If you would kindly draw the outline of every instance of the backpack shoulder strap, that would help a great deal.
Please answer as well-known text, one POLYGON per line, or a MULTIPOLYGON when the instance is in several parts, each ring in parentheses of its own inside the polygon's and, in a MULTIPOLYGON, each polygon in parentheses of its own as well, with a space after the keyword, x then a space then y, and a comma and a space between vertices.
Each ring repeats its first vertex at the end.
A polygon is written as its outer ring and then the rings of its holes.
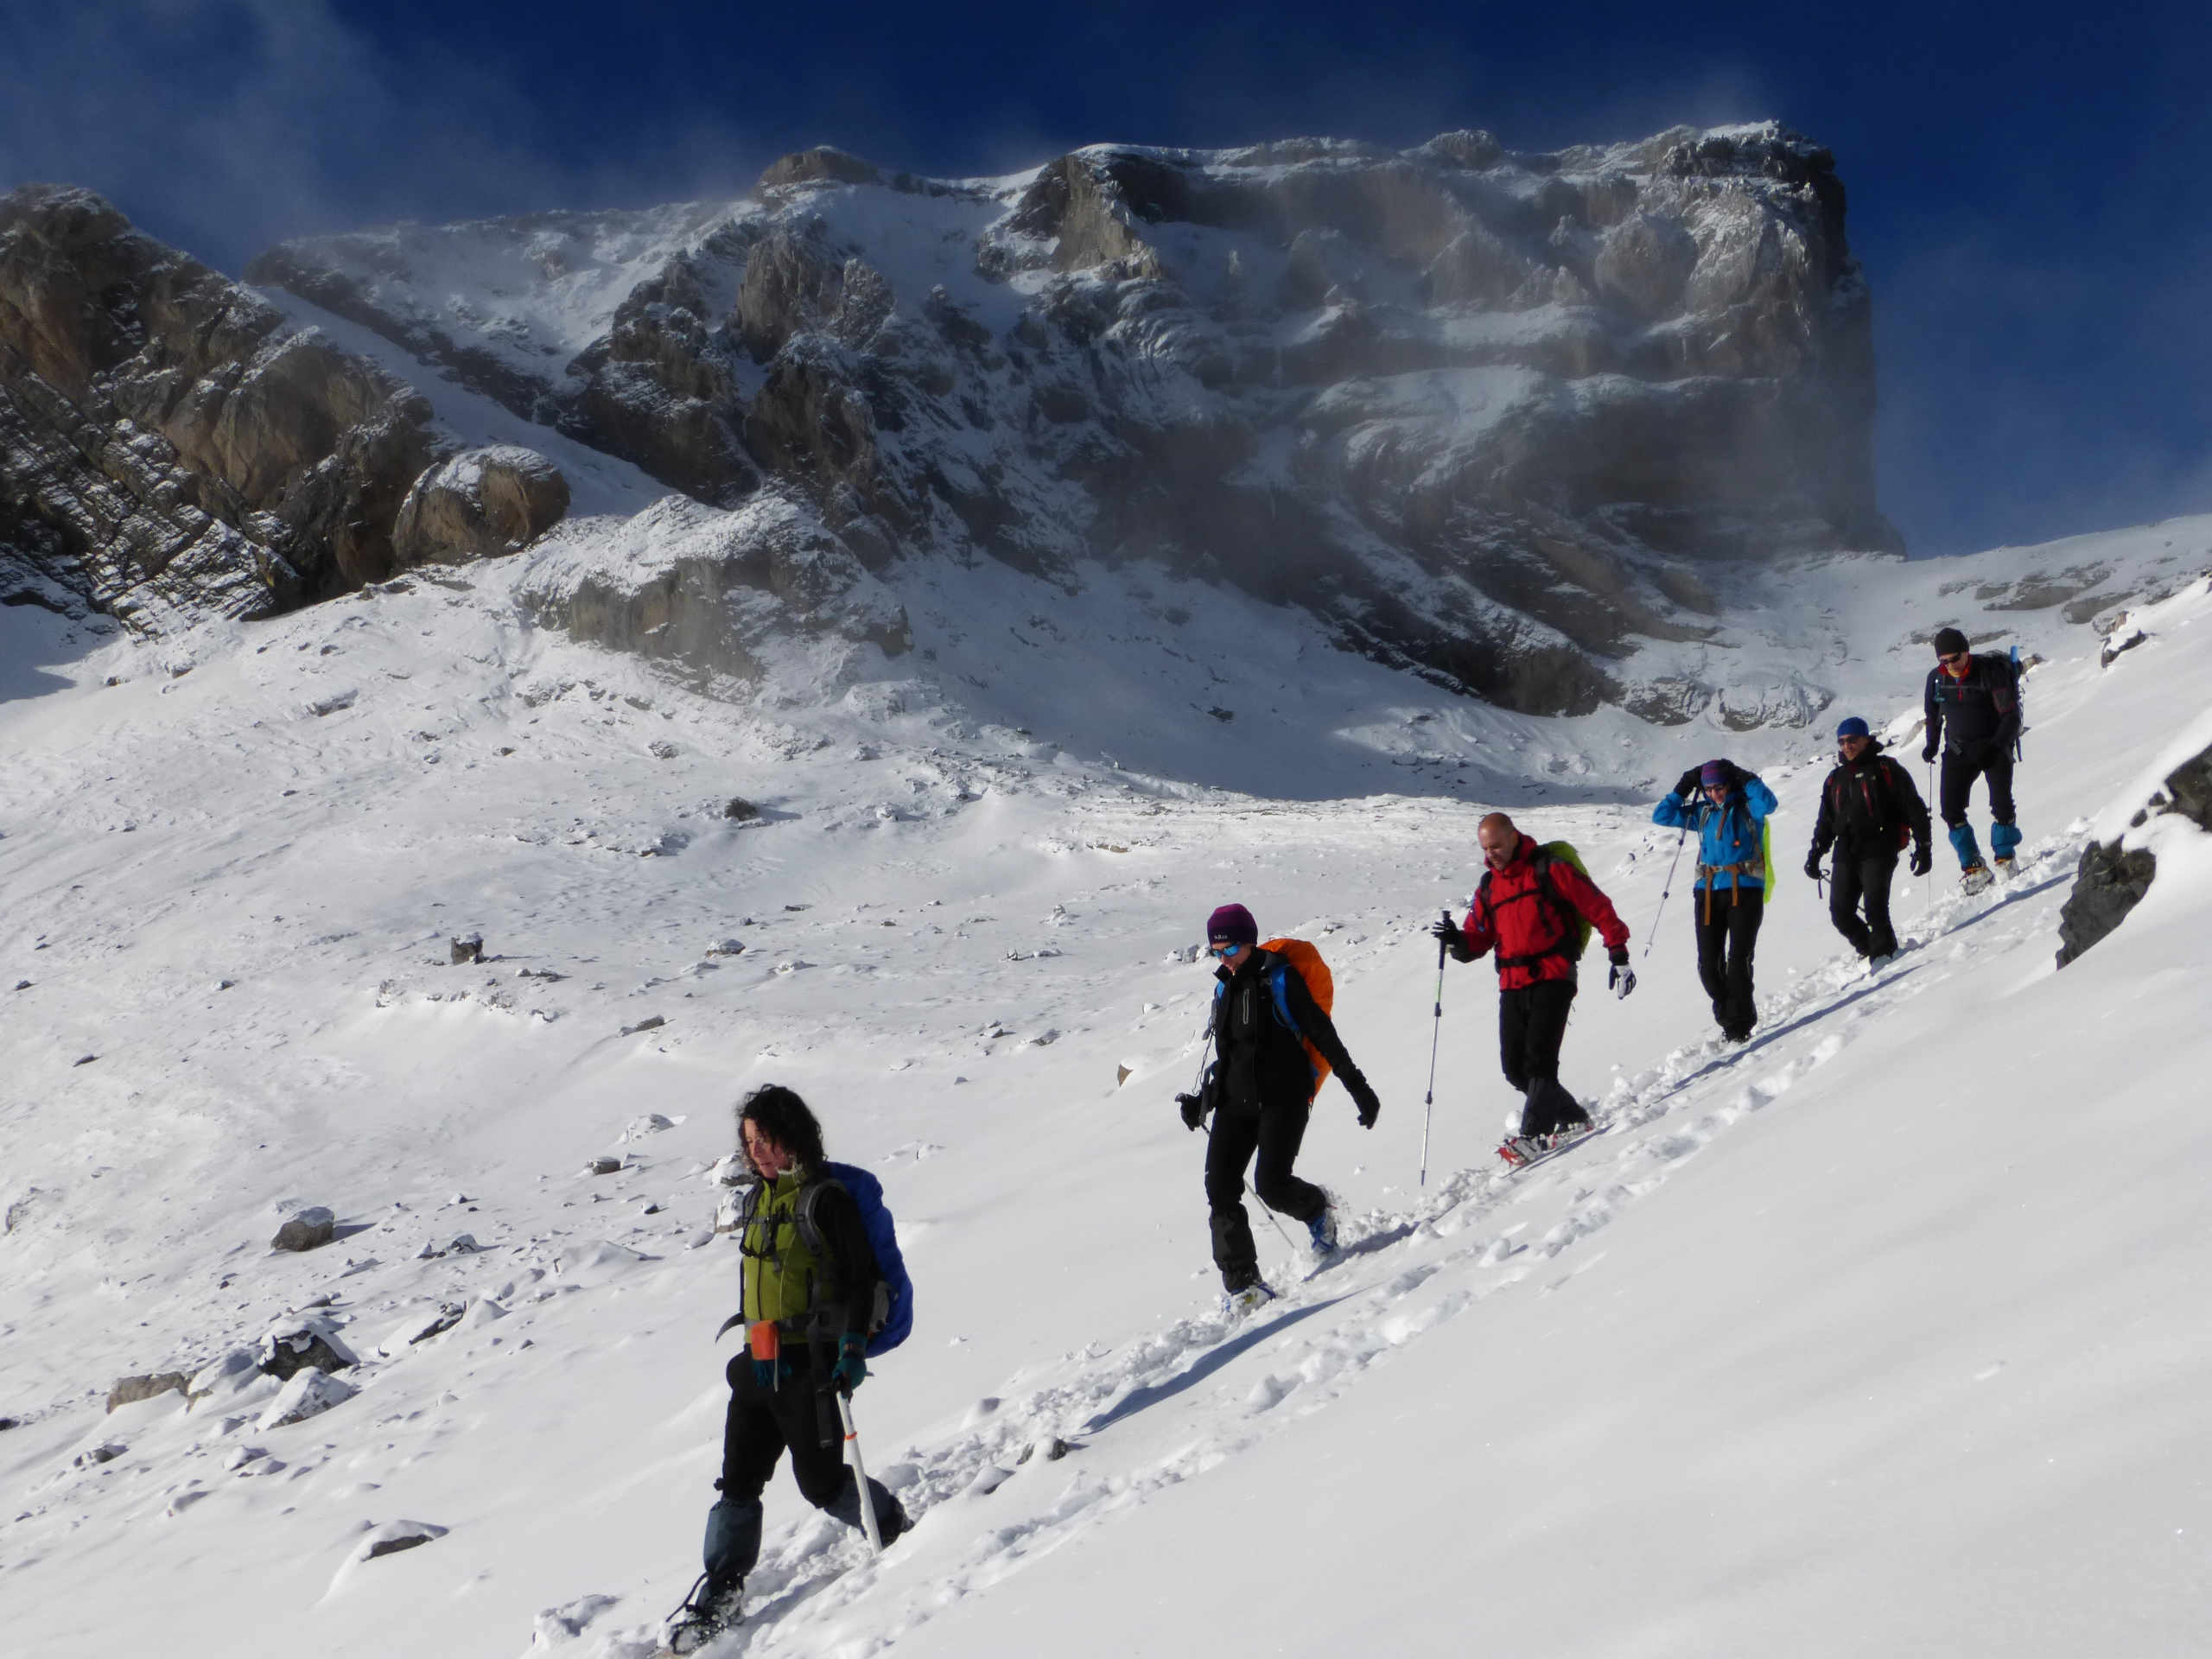
MULTIPOLYGON (((844 1183, 834 1176, 824 1175, 807 1183, 801 1190, 794 1205, 794 1221, 809 1251, 820 1261, 833 1255, 818 1223, 818 1205, 824 1192, 832 1189, 851 1195, 844 1183)), ((841 1273, 844 1271, 846 1264, 839 1261, 834 1264, 841 1273)))

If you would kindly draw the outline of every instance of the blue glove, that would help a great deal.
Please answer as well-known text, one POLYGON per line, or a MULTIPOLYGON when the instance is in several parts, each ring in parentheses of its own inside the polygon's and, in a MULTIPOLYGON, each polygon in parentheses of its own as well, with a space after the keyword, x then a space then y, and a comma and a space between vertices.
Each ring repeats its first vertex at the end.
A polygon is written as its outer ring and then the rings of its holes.
POLYGON ((849 1396, 868 1375, 864 1355, 865 1339, 859 1336, 849 1334, 842 1338, 840 1356, 830 1372, 830 1383, 849 1396))

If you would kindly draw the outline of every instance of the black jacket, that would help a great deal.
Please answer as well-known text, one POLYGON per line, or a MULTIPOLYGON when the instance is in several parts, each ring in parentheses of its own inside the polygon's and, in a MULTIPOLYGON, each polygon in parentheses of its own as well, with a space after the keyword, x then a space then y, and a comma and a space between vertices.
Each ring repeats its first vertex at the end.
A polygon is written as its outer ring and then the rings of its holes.
POLYGON ((1882 751, 1878 739, 1870 743, 1856 761, 1840 759, 1824 783, 1812 841, 1812 856, 1817 860, 1834 843, 1850 855, 1863 857, 1901 849, 1908 835, 1915 845, 1928 846, 1931 835, 1930 814, 1906 769, 1882 751))
POLYGON ((1314 1003, 1300 974, 1276 954, 1255 949, 1236 969, 1218 969, 1211 1028, 1217 1058, 1208 1077, 1209 1106, 1233 1111, 1253 1112, 1272 1106, 1305 1107, 1314 1094, 1313 1068, 1300 1039, 1311 1041, 1356 1100, 1369 1092, 1364 1077, 1345 1051, 1329 1016, 1314 1003), (1295 1029, 1282 1023, 1285 1010, 1295 1029))
POLYGON ((1929 749, 1940 736, 1947 752, 1974 758, 1989 750, 2009 748, 2021 730, 2014 677, 2008 659, 1999 653, 1973 655, 1964 679, 1954 680, 1940 664, 1928 675, 1923 700, 1929 749))

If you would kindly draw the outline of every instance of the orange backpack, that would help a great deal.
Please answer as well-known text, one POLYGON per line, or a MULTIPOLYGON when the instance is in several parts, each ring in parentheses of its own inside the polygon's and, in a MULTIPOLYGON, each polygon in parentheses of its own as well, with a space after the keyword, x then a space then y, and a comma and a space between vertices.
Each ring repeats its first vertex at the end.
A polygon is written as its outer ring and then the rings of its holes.
MULTIPOLYGON (((1333 982, 1332 974, 1314 944, 1296 938, 1282 938, 1262 942, 1261 949, 1279 957, 1300 976, 1316 1006, 1326 1015, 1333 1013, 1333 982)), ((1313 1097, 1316 1096, 1331 1074, 1331 1065, 1311 1042, 1300 1038, 1313 1074, 1313 1097)), ((1287 1009, 1284 1008, 1281 1014, 1287 1024, 1287 1009)))

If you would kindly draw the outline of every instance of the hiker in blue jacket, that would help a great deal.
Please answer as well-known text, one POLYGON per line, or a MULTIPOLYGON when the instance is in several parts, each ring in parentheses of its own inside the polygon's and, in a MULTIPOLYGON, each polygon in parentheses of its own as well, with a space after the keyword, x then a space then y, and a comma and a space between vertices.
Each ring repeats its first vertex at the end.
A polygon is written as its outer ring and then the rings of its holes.
POLYGON ((1726 759, 1715 759, 1688 771, 1653 810, 1655 823, 1698 830, 1700 847, 1693 910, 1700 976, 1724 1036, 1734 1042, 1747 1041, 1758 1019, 1753 997, 1753 956, 1765 898, 1764 820, 1778 804, 1771 791, 1754 774, 1744 772, 1726 759))

